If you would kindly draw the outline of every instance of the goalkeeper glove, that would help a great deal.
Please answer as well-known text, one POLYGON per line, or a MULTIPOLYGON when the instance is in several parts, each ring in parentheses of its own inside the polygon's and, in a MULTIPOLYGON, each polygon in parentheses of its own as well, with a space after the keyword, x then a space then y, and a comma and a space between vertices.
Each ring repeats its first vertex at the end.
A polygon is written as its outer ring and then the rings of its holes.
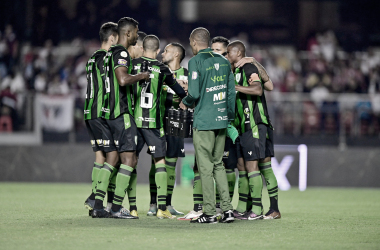
POLYGON ((236 139, 238 138, 239 134, 237 130, 233 125, 229 124, 227 128, 227 136, 231 138, 234 144, 235 144, 236 139))

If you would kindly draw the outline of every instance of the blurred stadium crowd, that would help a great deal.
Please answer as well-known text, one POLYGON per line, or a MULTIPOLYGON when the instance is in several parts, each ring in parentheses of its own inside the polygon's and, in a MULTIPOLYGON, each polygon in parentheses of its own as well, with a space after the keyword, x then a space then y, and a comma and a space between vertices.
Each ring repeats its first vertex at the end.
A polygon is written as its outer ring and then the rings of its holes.
MULTIPOLYGON (((366 51, 346 52, 341 49, 333 31, 326 31, 309 37, 305 51, 299 51, 294 47, 290 46, 260 45, 250 44, 245 34, 241 33, 236 37, 229 38, 233 40, 242 40, 247 46, 248 50, 247 55, 255 57, 266 69, 275 86, 275 90, 269 96, 269 101, 275 102, 280 110, 272 111, 283 115, 275 118, 275 123, 281 123, 281 128, 276 133, 291 134, 317 134, 324 129, 329 133, 337 133, 339 121, 345 121, 353 126, 356 116, 359 120, 360 126, 358 135, 378 135, 380 131, 380 99, 380 52, 370 48, 366 51), (346 95, 351 107, 351 113, 344 114, 339 106, 338 96, 351 93, 355 95, 346 95), (308 126, 297 129, 295 119, 305 119, 310 121, 308 126), (295 99, 291 93, 305 93, 296 95, 298 103, 293 103, 289 109, 286 103, 295 99), (299 111, 303 114, 312 113, 312 119, 308 115, 299 117, 299 111), (303 109, 295 109, 301 100, 303 109)), ((85 65, 89 57, 100 45, 97 38, 86 40, 77 37, 70 42, 62 42, 55 46, 51 40, 45 40, 43 47, 33 46, 29 43, 21 43, 11 25, 7 25, 0 33, 0 101, 1 105, 0 116, 0 131, 12 131, 23 130, 27 101, 35 93, 41 93, 49 95, 76 95, 75 110, 76 127, 83 126, 82 120, 83 100, 86 89, 85 65), (12 126, 6 126, 10 118, 12 126)), ((187 40, 181 42, 187 49, 187 56, 183 63, 186 67, 191 54, 191 50, 187 40)), ((161 37, 161 48, 169 42, 174 42, 171 38, 161 37)), ((352 128, 347 128, 349 134, 352 128)))

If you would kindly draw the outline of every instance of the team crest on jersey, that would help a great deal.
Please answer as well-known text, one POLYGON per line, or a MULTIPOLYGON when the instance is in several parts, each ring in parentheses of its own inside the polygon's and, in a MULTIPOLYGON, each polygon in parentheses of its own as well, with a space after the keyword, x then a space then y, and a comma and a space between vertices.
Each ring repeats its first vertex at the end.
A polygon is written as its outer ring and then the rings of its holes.
POLYGON ((118 64, 121 65, 126 66, 127 65, 127 61, 124 59, 118 59, 118 64))
POLYGON ((197 79, 198 75, 196 71, 193 71, 192 74, 192 78, 193 80, 197 79))
POLYGON ((236 82, 240 82, 241 77, 241 73, 236 74, 236 75, 235 79, 236 77, 236 82))
POLYGON ((219 70, 219 63, 215 63, 214 65, 216 70, 219 70))
POLYGON ((127 52, 123 51, 122 51, 120 55, 123 57, 128 57, 128 56, 127 52))

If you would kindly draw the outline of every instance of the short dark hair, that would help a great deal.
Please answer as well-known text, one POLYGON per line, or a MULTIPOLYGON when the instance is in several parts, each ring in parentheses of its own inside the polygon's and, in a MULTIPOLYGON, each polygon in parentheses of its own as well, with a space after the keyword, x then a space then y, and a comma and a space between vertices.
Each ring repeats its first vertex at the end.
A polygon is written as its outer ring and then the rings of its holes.
POLYGON ((180 61, 181 63, 184 58, 185 58, 186 54, 186 51, 184 47, 179 43, 177 43, 173 42, 173 43, 168 44, 171 45, 175 47, 179 50, 181 56, 180 57, 180 61))
POLYGON ((103 43, 108 41, 108 40, 111 35, 116 36, 118 33, 118 27, 116 23, 111 22, 107 22, 102 25, 99 32, 100 41, 103 43))
POLYGON ((147 35, 145 32, 139 31, 138 32, 138 42, 143 42, 144 39, 147 35))
POLYGON ((230 47, 235 48, 235 47, 240 51, 242 52, 243 56, 245 56, 246 48, 243 42, 238 40, 232 42, 227 46, 230 47))
POLYGON ((210 40, 210 35, 209 31, 205 28, 201 27, 194 29, 191 34, 191 38, 195 39, 194 40, 208 45, 210 40))
POLYGON ((211 44, 217 43, 221 43, 225 46, 223 47, 227 47, 230 42, 231 41, 226 38, 221 36, 216 36, 218 37, 214 37, 211 41, 211 44))
POLYGON ((121 34, 121 30, 126 27, 128 26, 137 27, 139 23, 134 19, 129 17, 125 17, 121 18, 118 22, 118 31, 119 35, 121 34))
POLYGON ((143 43, 143 49, 146 50, 154 51, 159 49, 160 45, 160 41, 158 37, 154 35, 148 35, 144 38, 143 43))

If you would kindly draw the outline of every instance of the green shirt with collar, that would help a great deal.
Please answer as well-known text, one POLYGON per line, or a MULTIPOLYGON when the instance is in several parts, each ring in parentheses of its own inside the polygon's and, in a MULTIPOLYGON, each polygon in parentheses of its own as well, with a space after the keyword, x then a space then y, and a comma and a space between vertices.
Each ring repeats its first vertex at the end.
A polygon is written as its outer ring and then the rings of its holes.
POLYGON ((188 66, 188 70, 189 74, 188 79, 188 94, 182 101, 187 106, 191 106, 195 104, 193 127, 199 130, 211 130, 227 128, 229 122, 234 120, 235 116, 235 100, 236 96, 235 91, 235 84, 234 75, 231 70, 231 66, 228 60, 223 56, 214 52, 209 48, 198 51, 200 52, 190 60, 188 66))

